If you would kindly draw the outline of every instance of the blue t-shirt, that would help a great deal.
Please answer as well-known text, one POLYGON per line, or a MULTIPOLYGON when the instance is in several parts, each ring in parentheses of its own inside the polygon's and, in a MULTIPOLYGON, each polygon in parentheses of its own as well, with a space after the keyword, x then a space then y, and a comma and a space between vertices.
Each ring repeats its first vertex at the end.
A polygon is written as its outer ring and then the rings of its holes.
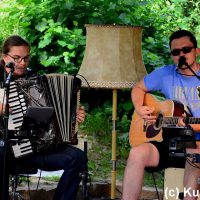
MULTIPOLYGON (((145 76, 144 79, 144 83, 149 92, 158 91, 165 95, 166 98, 169 99, 175 100, 187 106, 191 112, 192 116, 195 117, 200 117, 200 81, 197 77, 193 76, 185 76, 180 74, 176 69, 177 69, 175 64, 171 65, 169 65, 161 67, 156 69, 151 73, 145 76)), ((200 141, 200 133, 196 133, 196 139, 200 141)), ((196 75, 200 76, 200 69, 196 75)))
MULTIPOLYGON (((197 77, 193 76, 185 76, 180 74, 176 69, 176 65, 167 65, 169 66, 165 66, 158 68, 151 73, 147 75, 144 77, 144 81, 146 88, 150 91, 158 91, 165 95, 166 98, 178 101, 187 106, 188 106, 191 112, 194 117, 200 117, 200 95, 198 90, 198 86, 200 90, 200 81, 197 77)), ((200 76, 200 71, 196 74, 200 76)))

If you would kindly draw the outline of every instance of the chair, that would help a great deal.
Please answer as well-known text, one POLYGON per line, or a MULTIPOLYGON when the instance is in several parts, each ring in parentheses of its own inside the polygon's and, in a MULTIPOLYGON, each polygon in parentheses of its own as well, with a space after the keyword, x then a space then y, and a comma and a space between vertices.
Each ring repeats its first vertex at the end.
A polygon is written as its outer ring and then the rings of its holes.
POLYGON ((27 177, 28 181, 28 185, 29 183, 29 176, 35 174, 37 174, 38 170, 39 169, 34 168, 28 169, 21 167, 17 167, 14 171, 10 173, 10 185, 9 196, 10 200, 23 200, 23 199, 22 195, 18 192, 17 193, 17 188, 20 183, 20 177, 27 177))

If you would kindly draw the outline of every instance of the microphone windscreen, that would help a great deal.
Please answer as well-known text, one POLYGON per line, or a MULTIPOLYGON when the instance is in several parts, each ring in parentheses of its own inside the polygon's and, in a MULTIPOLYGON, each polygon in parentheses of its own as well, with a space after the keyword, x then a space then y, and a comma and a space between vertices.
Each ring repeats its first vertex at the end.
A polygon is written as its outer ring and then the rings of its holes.
POLYGON ((15 63, 11 62, 7 63, 5 66, 8 68, 13 69, 15 67, 15 63))
POLYGON ((186 58, 183 56, 182 55, 179 59, 178 66, 178 68, 182 69, 184 67, 182 66, 188 64, 186 62, 186 58))

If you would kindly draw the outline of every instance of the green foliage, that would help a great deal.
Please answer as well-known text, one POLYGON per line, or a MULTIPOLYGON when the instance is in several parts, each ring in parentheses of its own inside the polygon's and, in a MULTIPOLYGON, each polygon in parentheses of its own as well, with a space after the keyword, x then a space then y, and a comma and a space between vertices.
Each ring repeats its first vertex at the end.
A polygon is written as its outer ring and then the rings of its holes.
POLYGON ((53 72, 63 72, 73 73, 77 72, 82 60, 82 56, 85 46, 85 37, 82 30, 78 26, 78 22, 74 20, 68 22, 69 19, 63 14, 68 13, 69 5, 64 1, 54 1, 50 0, 38 1, 20 1, 20 0, 13 2, 8 0, 3 2, 3 5, 7 5, 7 9, 1 8, 2 17, 1 22, 6 25, 8 31, 5 34, 3 30, 0 30, 5 35, 1 34, 5 37, 10 34, 19 34, 23 36, 28 40, 29 40, 32 46, 32 60, 31 67, 44 73, 53 72))
POLYGON ((164 170, 163 170, 159 172, 155 172, 152 174, 153 173, 149 173, 145 171, 144 185, 152 187, 156 186, 154 184, 153 177, 154 176, 156 183, 156 185, 157 187, 163 189, 164 175, 164 170))
POLYGON ((91 134, 94 136, 98 138, 97 136, 101 136, 103 138, 107 135, 111 133, 112 125, 111 116, 112 118, 112 108, 110 103, 109 101, 104 103, 103 107, 99 108, 101 107, 96 108, 89 113, 87 113, 86 119, 84 123, 81 128, 83 129, 81 130, 88 132, 86 133, 91 134))
POLYGON ((128 156, 130 149, 129 138, 129 134, 128 132, 126 133, 120 134, 120 136, 118 136, 117 141, 117 156, 120 160, 120 158, 127 159, 128 157, 128 156))
POLYGON ((133 111, 133 105, 131 101, 130 94, 130 90, 127 91, 123 91, 120 96, 119 94, 118 97, 119 101, 117 107, 118 112, 117 115, 117 130, 119 130, 119 132, 125 133, 129 131, 130 124, 131 120, 131 118, 133 111))
POLYGON ((90 149, 88 157, 89 157, 88 166, 89 173, 92 179, 92 181, 99 180, 109 180, 110 176, 111 168, 111 149, 104 143, 96 143, 94 140, 92 144, 92 149, 90 149))
MULTIPOLYGON (((80 67, 83 57, 85 46, 85 31, 84 24, 118 24, 140 26, 144 27, 143 36, 143 59, 148 72, 152 71, 156 67, 171 62, 168 47, 168 38, 172 31, 182 28, 193 30, 194 33, 198 33, 200 25, 198 12, 199 6, 198 0, 186 1, 188 0, 140 0, 134 1, 128 0, 89 0, 85 1, 75 0, 45 0, 41 1, 37 0, 5 0, 0 3, 0 41, 11 34, 19 34, 29 40, 32 46, 32 60, 31 67, 42 72, 40 73, 57 72, 76 73, 80 67)), ((198 40, 200 36, 197 35, 198 40)))
POLYGON ((30 181, 30 177, 23 176, 19 176, 19 183, 28 183, 30 181))
POLYGON ((60 180, 60 176, 47 176, 42 178, 45 180, 48 181, 58 182, 60 180))

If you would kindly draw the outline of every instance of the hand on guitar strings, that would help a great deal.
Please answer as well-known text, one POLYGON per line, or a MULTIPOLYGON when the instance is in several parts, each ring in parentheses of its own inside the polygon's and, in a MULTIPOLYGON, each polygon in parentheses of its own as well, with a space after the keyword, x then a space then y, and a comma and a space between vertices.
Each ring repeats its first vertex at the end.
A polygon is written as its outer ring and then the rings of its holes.
POLYGON ((141 106, 137 108, 136 111, 141 118, 144 119, 145 124, 154 124, 156 121, 157 116, 155 116, 153 112, 154 112, 155 109, 153 107, 145 106, 141 106))

